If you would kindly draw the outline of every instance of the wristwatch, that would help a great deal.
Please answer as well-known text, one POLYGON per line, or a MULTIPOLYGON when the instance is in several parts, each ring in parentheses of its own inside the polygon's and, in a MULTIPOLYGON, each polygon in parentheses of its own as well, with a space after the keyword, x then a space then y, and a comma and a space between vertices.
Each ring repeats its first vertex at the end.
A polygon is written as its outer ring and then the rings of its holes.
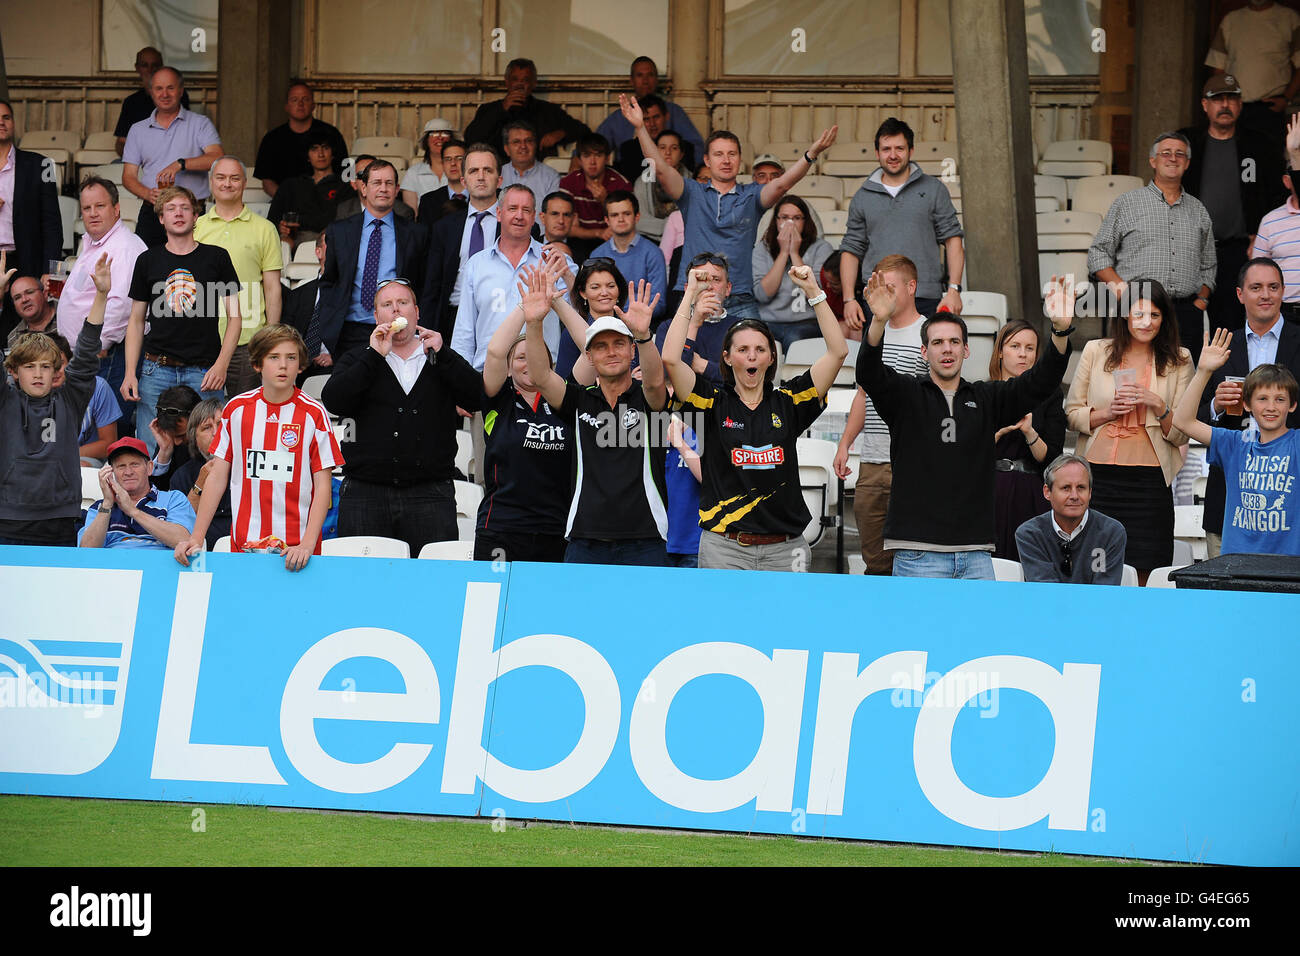
POLYGON ((185 157, 180 157, 176 161, 179 166, 180 170, 184 171, 187 169, 185 157))
POLYGON ((1067 337, 1075 331, 1075 328, 1072 324, 1070 327, 1062 330, 1058 330, 1053 327, 1052 334, 1053 336, 1062 337, 1062 338, 1067 337))
POLYGON ((637 345, 643 344, 647 344, 653 340, 653 336, 648 336, 643 339, 638 339, 633 336, 633 340, 637 345))
POLYGON ((961 284, 949 284, 949 289, 956 292, 960 294, 963 290, 961 284))

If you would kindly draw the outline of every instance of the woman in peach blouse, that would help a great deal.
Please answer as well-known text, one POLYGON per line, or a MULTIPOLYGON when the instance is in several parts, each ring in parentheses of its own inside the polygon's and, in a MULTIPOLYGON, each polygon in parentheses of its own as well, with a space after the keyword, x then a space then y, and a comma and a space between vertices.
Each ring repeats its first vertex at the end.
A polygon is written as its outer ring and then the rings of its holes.
POLYGON ((1172 425, 1172 411, 1189 383, 1193 371, 1189 350, 1180 347, 1174 304, 1161 284, 1153 280, 1136 280, 1128 286, 1131 307, 1126 321, 1116 321, 1113 338, 1091 341, 1085 346, 1065 405, 1069 425, 1080 434, 1078 453, 1085 456, 1093 468, 1092 508, 1123 523, 1128 536, 1125 562, 1137 568, 1142 584, 1152 569, 1172 564, 1174 519, 1171 484, 1183 461, 1182 448, 1190 439, 1172 425))

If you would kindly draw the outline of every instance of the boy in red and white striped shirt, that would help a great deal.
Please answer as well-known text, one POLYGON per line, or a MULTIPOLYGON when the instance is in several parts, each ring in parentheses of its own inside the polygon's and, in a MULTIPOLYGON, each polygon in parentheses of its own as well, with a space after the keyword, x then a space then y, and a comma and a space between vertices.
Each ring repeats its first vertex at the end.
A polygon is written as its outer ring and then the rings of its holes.
POLYGON ((176 547, 175 556, 185 566, 190 555, 198 552, 228 480, 231 493, 232 523, 232 552, 267 547, 266 539, 277 538, 286 546, 285 567, 292 572, 303 568, 312 554, 320 553, 320 533, 332 499, 331 471, 344 462, 323 405, 294 386, 297 375, 306 362, 306 345, 294 327, 273 324, 258 331, 249 344, 249 358, 262 378, 263 386, 230 399, 223 412, 220 430, 210 450, 216 463, 203 491, 192 536, 176 547))

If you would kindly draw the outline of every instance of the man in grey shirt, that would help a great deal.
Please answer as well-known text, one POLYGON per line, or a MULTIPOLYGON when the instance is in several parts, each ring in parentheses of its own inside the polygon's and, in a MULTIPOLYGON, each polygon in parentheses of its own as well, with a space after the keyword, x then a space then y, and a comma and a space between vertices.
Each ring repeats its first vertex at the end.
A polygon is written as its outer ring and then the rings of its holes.
POLYGON ((1267 137, 1239 122, 1242 111, 1242 94, 1237 79, 1231 74, 1217 74, 1204 85, 1201 103, 1208 125, 1183 130, 1191 144, 1191 158, 1182 182, 1188 193, 1198 198, 1206 208, 1213 225, 1217 259, 1217 275, 1208 310, 1211 328, 1241 329, 1245 323, 1244 310, 1235 293, 1237 275, 1249 255, 1252 242, 1263 216, 1286 199, 1287 193, 1281 179, 1283 170, 1278 149, 1267 137))
MULTIPOLYGON (((888 255, 899 254, 911 260, 917 268, 916 308, 922 315, 933 316, 941 306, 955 314, 961 314, 960 283, 964 265, 963 233, 947 188, 939 180, 924 173, 911 159, 915 134, 906 123, 891 117, 883 122, 875 134, 875 148, 880 165, 853 197, 848 212, 846 232, 840 246, 840 277, 843 290, 854 289, 860 273, 863 284, 871 275, 871 265, 888 255), (939 254, 939 244, 944 245, 947 275, 945 289, 944 266, 939 254)), ((846 296, 844 317, 851 330, 860 330, 866 320, 865 300, 846 296)))
POLYGON ((1118 521, 1090 509, 1092 478, 1088 460, 1068 453, 1057 458, 1044 471, 1044 495, 1051 505, 1051 510, 1026 521, 1016 531, 1016 541, 1025 582, 1041 582, 1121 585, 1126 545, 1126 531, 1118 521))

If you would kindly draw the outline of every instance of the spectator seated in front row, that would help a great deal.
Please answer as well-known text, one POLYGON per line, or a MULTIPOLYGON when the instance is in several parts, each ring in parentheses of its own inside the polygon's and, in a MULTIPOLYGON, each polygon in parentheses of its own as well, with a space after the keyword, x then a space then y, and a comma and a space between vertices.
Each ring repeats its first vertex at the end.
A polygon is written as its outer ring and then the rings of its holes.
POLYGON ((108 463, 98 472, 102 498, 95 502, 87 512, 84 525, 77 536, 78 546, 86 548, 106 548, 171 550, 189 537, 195 521, 195 511, 182 492, 155 489, 150 482, 153 464, 143 441, 132 437, 118 440, 108 449, 108 463))
POLYGON ((1091 467, 1086 459, 1076 454, 1059 455, 1045 470, 1043 492, 1051 507, 1050 511, 1027 520, 1016 530, 1016 542, 1025 581, 1036 582, 1121 585, 1127 536, 1123 526, 1116 520, 1091 509, 1091 467))

